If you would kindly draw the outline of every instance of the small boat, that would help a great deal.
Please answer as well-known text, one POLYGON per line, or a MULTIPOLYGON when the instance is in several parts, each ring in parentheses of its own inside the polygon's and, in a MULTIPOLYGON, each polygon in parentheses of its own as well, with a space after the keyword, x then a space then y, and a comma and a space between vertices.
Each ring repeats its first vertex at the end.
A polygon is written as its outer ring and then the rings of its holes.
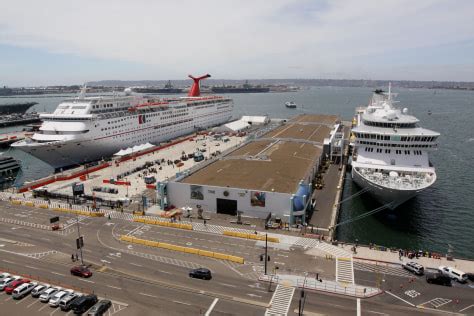
POLYGON ((432 113, 432 111, 430 110, 428 110, 428 115, 431 115, 432 113))
POLYGON ((14 183, 19 172, 21 168, 20 162, 17 160, 9 156, 4 156, 0 155, 0 189, 2 190, 7 188, 14 183))
POLYGON ((289 101, 285 103, 285 106, 288 108, 295 108, 297 107, 296 103, 292 101, 289 101))

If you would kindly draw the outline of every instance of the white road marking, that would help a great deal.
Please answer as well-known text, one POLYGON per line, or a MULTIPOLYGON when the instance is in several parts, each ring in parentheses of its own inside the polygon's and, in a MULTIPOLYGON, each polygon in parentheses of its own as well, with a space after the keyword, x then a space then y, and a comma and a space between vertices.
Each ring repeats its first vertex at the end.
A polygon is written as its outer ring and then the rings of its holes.
POLYGON ((38 300, 40 299, 35 299, 32 303, 27 306, 27 308, 31 308, 30 307, 40 301, 38 300))
POLYGON ((219 299, 217 298, 214 299, 214 300, 207 311, 206 310, 205 316, 209 316, 216 304, 219 299))
POLYGON ((388 291, 385 291, 385 292, 394 297, 414 307, 415 305, 403 299, 392 293, 388 291))
POLYGON ((39 270, 39 268, 26 265, 25 267, 36 270, 39 270))
POLYGON ((231 287, 235 288, 237 286, 230 284, 222 283, 218 283, 224 286, 231 287))
POLYGON ((473 305, 468 306, 460 310, 459 312, 462 312, 472 307, 474 307, 474 303, 473 305))
POLYGON ((173 302, 180 304, 191 306, 192 304, 184 302, 173 300, 173 302))
POLYGON ((52 271, 50 272, 53 274, 54 274, 62 276, 66 276, 66 275, 52 271))
POLYGON ((16 263, 8 260, 2 259, 2 261, 7 263, 14 264, 16 263))
POLYGON ((159 272, 167 274, 173 274, 167 271, 161 270, 156 270, 159 272))
POLYGON ((119 290, 121 290, 121 288, 119 287, 108 285, 106 286, 112 288, 119 290))
POLYGON ((388 314, 375 311, 367 310, 368 313, 371 313, 381 315, 390 315, 388 314))
POLYGON ((79 280, 90 283, 94 283, 96 282, 88 280, 80 278, 79 279, 79 280))
POLYGON ((59 307, 57 308, 50 313, 50 316, 51 316, 56 312, 61 309, 59 307))
POLYGON ((130 262, 129 264, 140 267, 144 267, 142 265, 130 262))
POLYGON ((361 316, 361 303, 360 298, 357 298, 357 316, 361 316))
POLYGON ((253 297, 257 297, 261 298, 262 296, 251 293, 246 295, 253 297))
POLYGON ((45 305, 41 307, 38 311, 40 311, 47 307, 48 306, 50 305, 46 303, 47 304, 43 304, 45 305))
POLYGON ((156 298, 159 298, 156 296, 145 293, 141 293, 141 292, 138 294, 145 296, 156 298))

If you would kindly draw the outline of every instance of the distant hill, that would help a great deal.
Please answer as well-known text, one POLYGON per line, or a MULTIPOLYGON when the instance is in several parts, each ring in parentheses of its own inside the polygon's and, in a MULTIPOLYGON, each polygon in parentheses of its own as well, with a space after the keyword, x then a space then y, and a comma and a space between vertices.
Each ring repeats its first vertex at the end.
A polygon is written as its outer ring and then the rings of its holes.
MULTIPOLYGON (((247 81, 251 84, 256 85, 291 85, 303 87, 320 86, 355 87, 367 87, 371 88, 380 87, 387 87, 390 81, 394 87, 411 88, 446 89, 474 90, 474 82, 433 81, 419 81, 397 80, 381 80, 327 79, 253 79, 247 81)), ((94 81, 86 83, 89 86, 115 87, 147 86, 164 86, 169 80, 139 80, 135 81, 123 80, 103 80, 101 81, 94 81)), ((242 85, 247 80, 214 79, 211 78, 202 83, 207 86, 222 85, 242 85)), ((171 80, 172 85, 179 87, 187 87, 192 84, 192 80, 171 80)))

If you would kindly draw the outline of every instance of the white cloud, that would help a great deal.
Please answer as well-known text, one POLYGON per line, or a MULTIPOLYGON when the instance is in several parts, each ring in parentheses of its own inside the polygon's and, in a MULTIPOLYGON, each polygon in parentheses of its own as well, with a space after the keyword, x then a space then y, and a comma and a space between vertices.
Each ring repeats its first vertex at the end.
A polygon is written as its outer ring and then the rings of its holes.
MULTIPOLYGON (((0 43, 19 46, 39 48, 49 51, 102 59, 129 61, 158 67, 164 71, 157 77, 168 78, 180 78, 183 74, 209 72, 220 78, 319 77, 321 73, 359 77, 392 78, 387 66, 367 63, 367 56, 379 56, 399 50, 432 49, 439 45, 473 40, 473 23, 474 1, 448 1, 406 0, 312 1, 285 0, 259 1, 224 1, 158 1, 146 0, 130 1, 98 0, 68 1, 60 0, 38 1, 12 1, 0 0, 0 43)), ((443 69, 449 68, 450 60, 440 60, 443 69)), ((425 73, 418 74, 416 80, 429 75, 429 66, 425 73)), ((407 59, 407 66, 414 63, 407 59)))

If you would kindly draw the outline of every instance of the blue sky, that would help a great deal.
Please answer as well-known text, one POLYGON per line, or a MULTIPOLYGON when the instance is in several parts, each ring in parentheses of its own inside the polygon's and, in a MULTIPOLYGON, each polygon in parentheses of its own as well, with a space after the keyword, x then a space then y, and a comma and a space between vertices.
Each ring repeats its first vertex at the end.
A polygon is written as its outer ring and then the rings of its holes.
POLYGON ((244 79, 263 78, 343 78, 474 81, 474 1, 462 0, 394 0, 390 1, 364 0, 353 1, 345 0, 324 1, 288 0, 257 1, 237 0, 220 1, 214 0, 191 1, 185 0, 179 2, 138 0, 131 2, 104 0, 75 2, 56 0, 35 1, 29 0, 18 0, 2 5, 0 12, 0 85, 17 86, 60 84, 80 84, 87 81, 110 79, 134 80, 147 79, 184 79, 188 73, 211 73, 214 78, 244 79))

